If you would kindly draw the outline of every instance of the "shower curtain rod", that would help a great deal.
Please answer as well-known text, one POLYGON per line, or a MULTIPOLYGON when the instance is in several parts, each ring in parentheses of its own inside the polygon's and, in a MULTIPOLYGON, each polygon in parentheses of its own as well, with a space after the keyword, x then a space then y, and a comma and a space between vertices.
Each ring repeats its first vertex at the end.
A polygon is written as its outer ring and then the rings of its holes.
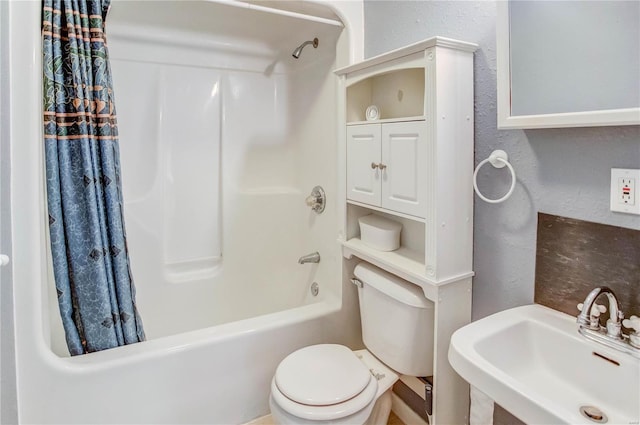
POLYGON ((296 18, 314 22, 326 24, 339 27, 344 27, 343 23, 337 20, 319 17, 311 15, 263 6, 258 5, 237 0, 205 0, 212 3, 222 4, 234 7, 259 11, 272 14, 296 18))

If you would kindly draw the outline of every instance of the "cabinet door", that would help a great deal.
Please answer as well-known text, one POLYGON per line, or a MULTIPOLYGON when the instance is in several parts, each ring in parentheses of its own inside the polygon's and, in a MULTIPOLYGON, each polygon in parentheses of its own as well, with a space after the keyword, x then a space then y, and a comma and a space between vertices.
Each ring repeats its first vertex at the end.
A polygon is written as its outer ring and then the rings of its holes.
POLYGON ((381 139, 380 124, 368 124, 368 125, 347 126, 347 198, 356 201, 379 206, 381 197, 380 184, 381 173, 378 167, 380 160, 381 139))
POLYGON ((426 181, 425 159, 426 151, 426 135, 425 122, 421 121, 382 124, 382 196, 381 207, 420 217, 425 217, 426 181))

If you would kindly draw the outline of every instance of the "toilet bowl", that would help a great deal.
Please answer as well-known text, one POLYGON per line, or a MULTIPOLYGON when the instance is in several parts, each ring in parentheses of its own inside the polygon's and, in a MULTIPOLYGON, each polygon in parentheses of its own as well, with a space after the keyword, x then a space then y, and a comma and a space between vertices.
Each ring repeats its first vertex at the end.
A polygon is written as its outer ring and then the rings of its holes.
POLYGON ((363 340, 367 350, 352 351, 347 347, 336 344, 321 344, 302 348, 290 354, 280 363, 272 380, 269 402, 272 415, 275 422, 282 425, 295 424, 327 424, 380 425, 386 424, 391 408, 391 388, 401 374, 417 376, 428 376, 432 373, 433 353, 433 303, 427 300, 419 287, 366 263, 360 263, 354 270, 359 295, 363 340))
POLYGON ((366 350, 352 351, 345 346, 332 344, 322 344, 303 348, 291 354, 280 365, 271 383, 270 409, 275 422, 282 425, 320 424, 324 423, 357 425, 372 424, 385 424, 391 408, 391 388, 400 376, 384 365, 366 350))

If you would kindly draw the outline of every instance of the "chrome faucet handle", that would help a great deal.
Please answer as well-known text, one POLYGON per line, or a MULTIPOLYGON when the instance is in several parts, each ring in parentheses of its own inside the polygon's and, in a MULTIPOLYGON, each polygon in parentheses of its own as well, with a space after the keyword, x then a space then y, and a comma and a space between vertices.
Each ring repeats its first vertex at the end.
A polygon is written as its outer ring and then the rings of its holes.
POLYGON ((326 202, 326 197, 325 192, 321 186, 315 186, 312 190, 311 194, 305 198, 305 202, 307 206, 308 206, 314 211, 319 214, 323 212, 325 208, 326 202))
POLYGON ((640 318, 634 315, 633 315, 628 319, 624 319, 623 322, 623 326, 627 328, 630 328, 635 330, 635 332, 640 332, 640 318))
MULTIPOLYGON (((588 327, 593 330, 597 330, 600 328, 599 317, 601 314, 606 312, 607 308, 603 305, 598 304, 593 302, 590 313, 589 318, 590 322, 588 327)), ((584 303, 578 303, 577 307, 579 311, 582 311, 584 307, 584 303)))
POLYGON ((629 335, 629 342, 633 347, 640 348, 640 318, 634 315, 633 315, 628 319, 624 319, 622 323, 624 327, 631 329, 633 330, 629 335))
MULTIPOLYGON (((601 313, 605 313, 607 309, 606 306, 600 304, 594 303, 592 306, 590 314, 596 316, 596 317, 600 315, 601 313)), ((582 311, 584 304, 580 302, 577 306, 577 307, 579 311, 582 311)))
POLYGON ((313 195, 309 195, 305 200, 306 205, 310 207, 314 207, 318 202, 318 198, 317 197, 313 195))

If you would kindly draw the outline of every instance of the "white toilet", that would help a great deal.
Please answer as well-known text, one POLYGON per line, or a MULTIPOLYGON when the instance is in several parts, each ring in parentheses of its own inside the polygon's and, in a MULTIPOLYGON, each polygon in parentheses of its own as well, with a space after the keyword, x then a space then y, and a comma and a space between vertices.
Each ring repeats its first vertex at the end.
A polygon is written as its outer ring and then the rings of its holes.
POLYGON ((367 263, 359 263, 354 272, 357 279, 363 339, 368 350, 352 351, 345 346, 333 344, 323 344, 306 347, 292 353, 279 364, 271 384, 270 407, 273 419, 279 424, 359 424, 381 425, 387 422, 391 406, 391 388, 401 374, 415 376, 431 376, 433 366, 433 303, 425 298, 420 288, 367 263))

